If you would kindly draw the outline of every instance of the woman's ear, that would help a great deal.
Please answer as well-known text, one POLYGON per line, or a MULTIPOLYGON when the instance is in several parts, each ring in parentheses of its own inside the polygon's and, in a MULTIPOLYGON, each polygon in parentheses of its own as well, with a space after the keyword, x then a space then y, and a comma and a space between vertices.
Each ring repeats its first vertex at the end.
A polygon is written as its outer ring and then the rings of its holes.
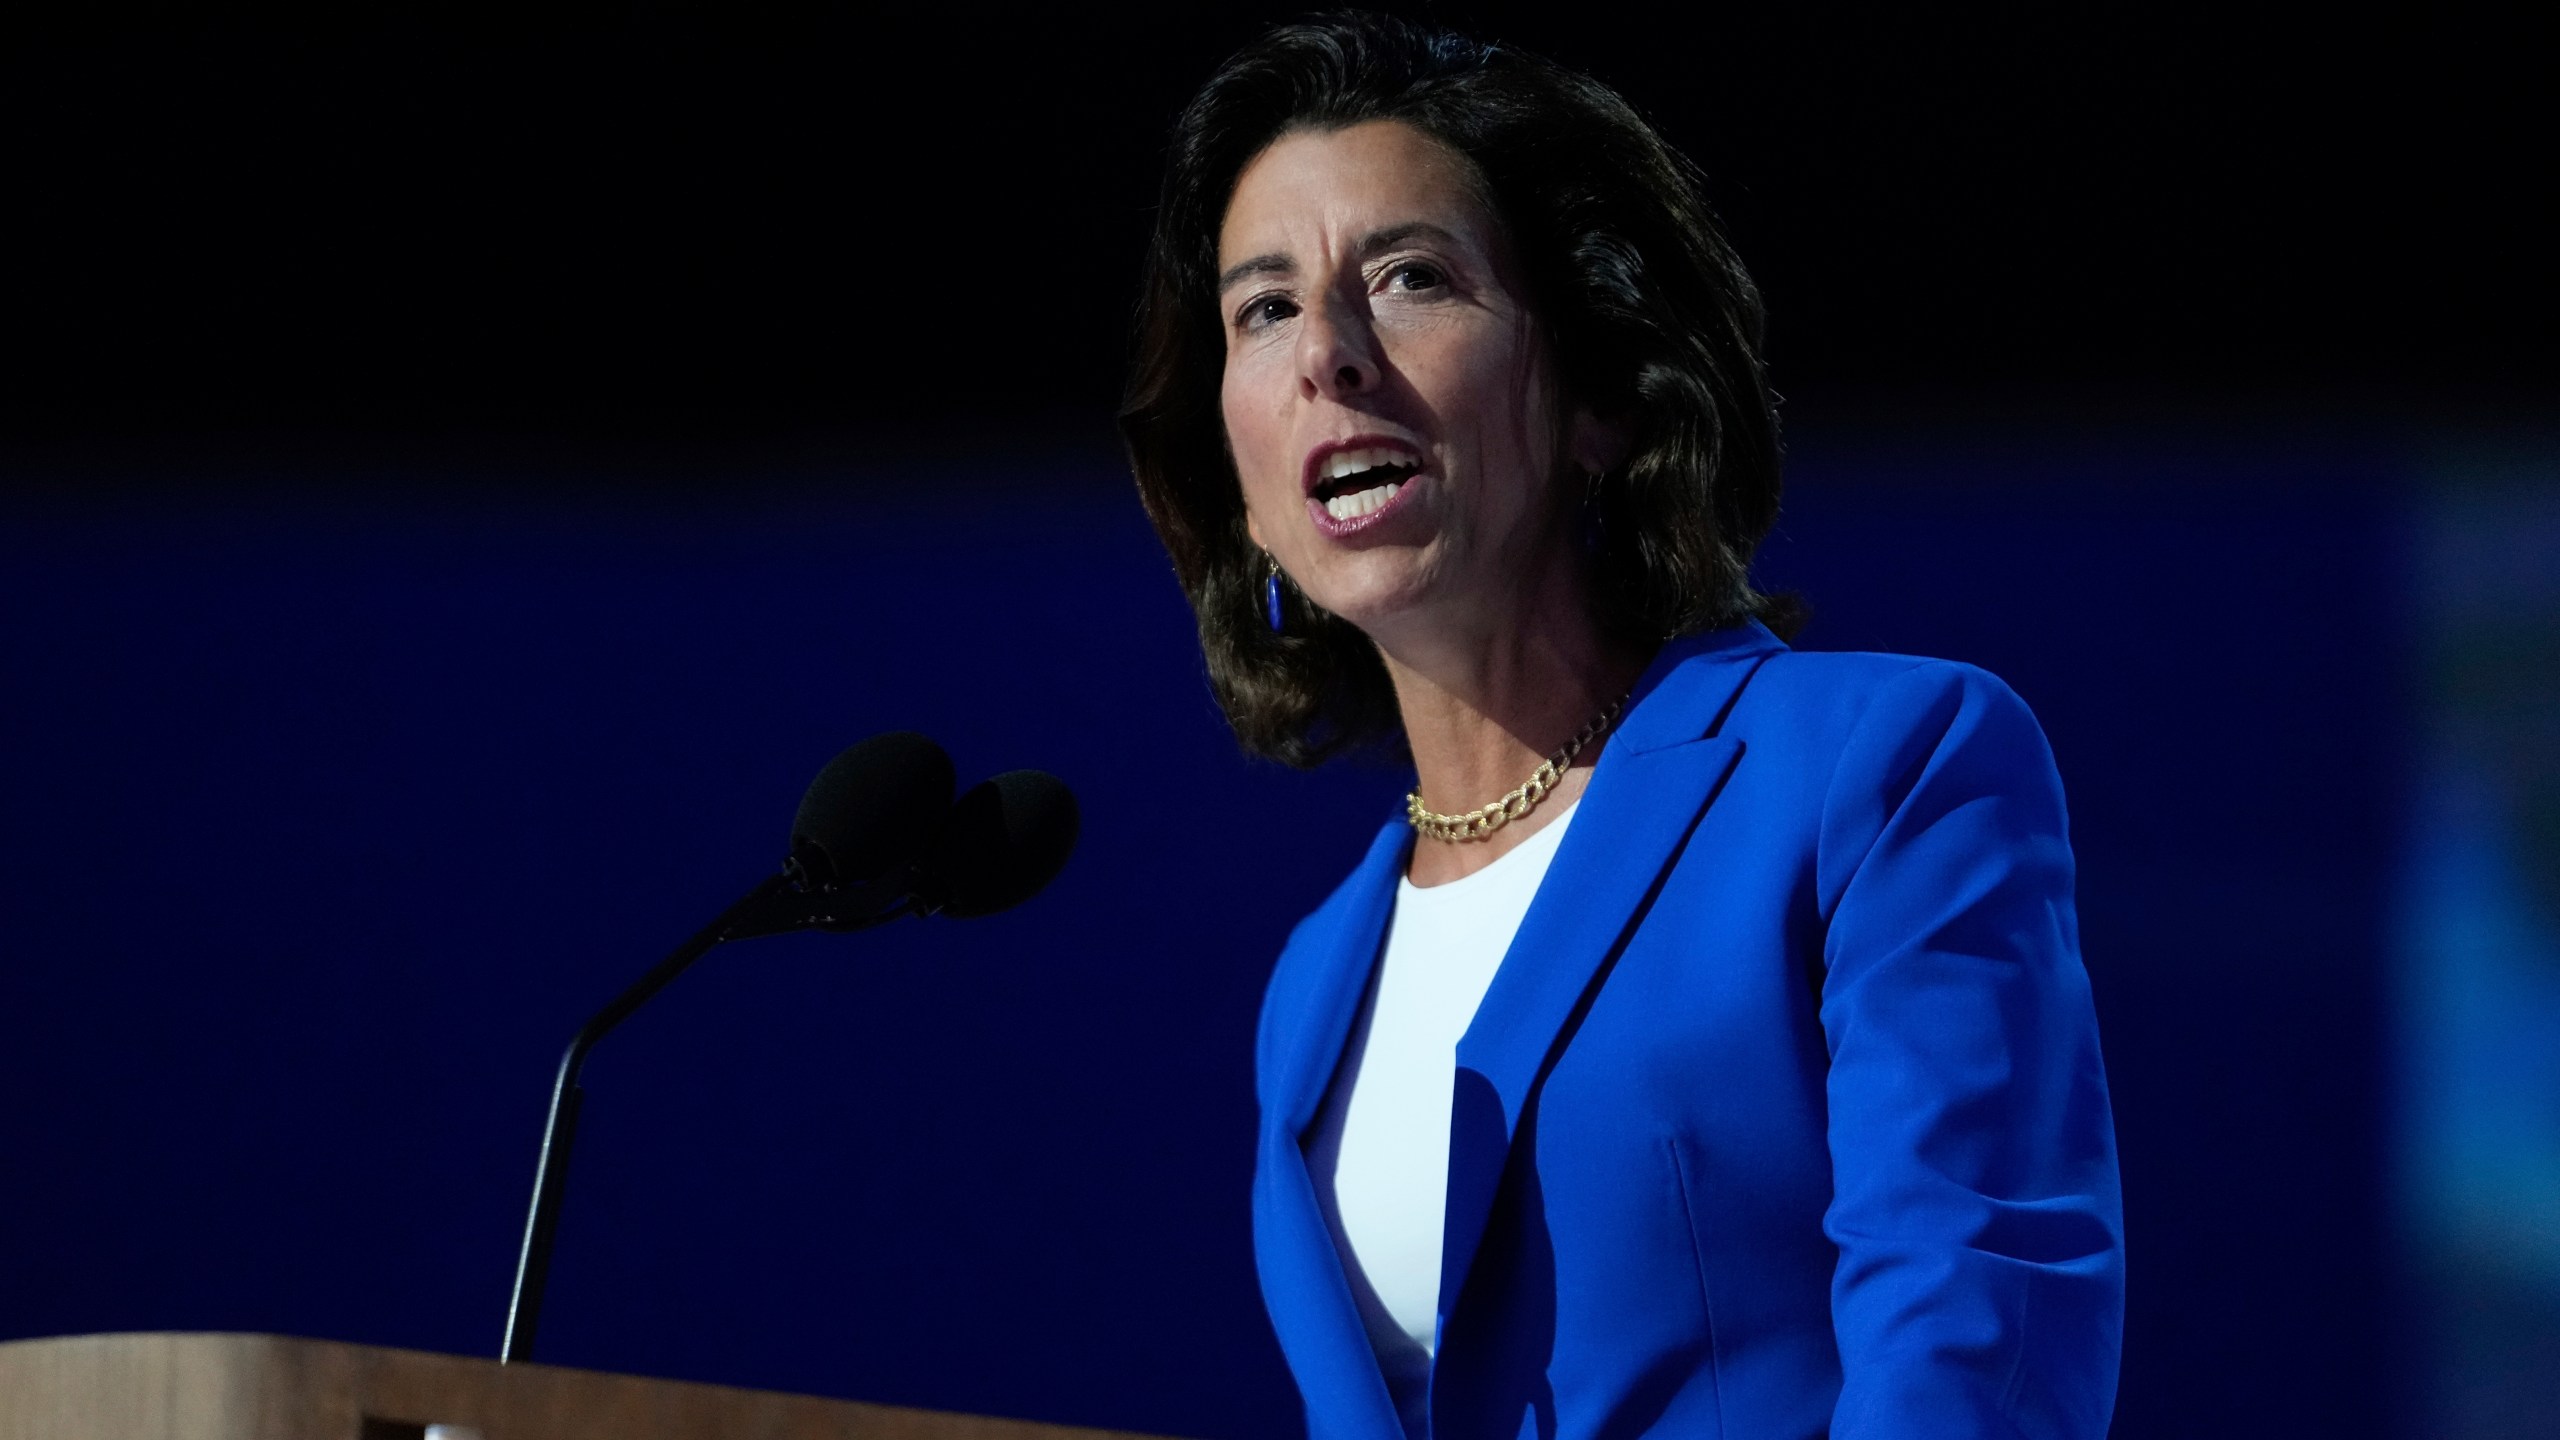
POLYGON ((1566 438, 1567 457, 1576 473, 1596 476, 1612 473, 1627 459, 1633 444, 1633 428, 1630 418, 1624 415, 1604 418, 1587 405, 1577 403, 1573 409, 1566 438))
POLYGON ((1268 551, 1268 547, 1260 533, 1258 525, 1249 507, 1245 511, 1245 521, 1249 539, 1257 549, 1268 551))

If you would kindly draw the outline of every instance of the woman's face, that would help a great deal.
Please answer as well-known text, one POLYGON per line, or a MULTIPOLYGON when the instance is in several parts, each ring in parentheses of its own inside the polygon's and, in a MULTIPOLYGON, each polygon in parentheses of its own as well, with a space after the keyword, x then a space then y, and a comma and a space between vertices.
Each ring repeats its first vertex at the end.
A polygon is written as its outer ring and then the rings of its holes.
POLYGON ((1559 470, 1578 460, 1561 434, 1544 346, 1512 272, 1501 226, 1476 191, 1469 162, 1420 130, 1384 120, 1327 132, 1293 132, 1272 143, 1241 174, 1221 227, 1218 262, 1226 344, 1221 407, 1252 536, 1311 599, 1389 646, 1513 620, 1508 598, 1529 595, 1558 554, 1562 512, 1553 490, 1559 470))

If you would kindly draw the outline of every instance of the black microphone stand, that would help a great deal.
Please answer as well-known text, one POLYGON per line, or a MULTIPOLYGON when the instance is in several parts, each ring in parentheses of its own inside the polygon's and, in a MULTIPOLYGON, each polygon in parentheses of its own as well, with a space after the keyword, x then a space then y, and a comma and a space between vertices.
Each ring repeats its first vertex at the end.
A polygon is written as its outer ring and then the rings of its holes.
POLYGON ((578 1075, 591 1048, 703 955, 723 942, 809 928, 856 931, 916 910, 910 873, 845 887, 808 885, 808 871, 797 856, 593 1015, 575 1035, 560 1064, 541 1145, 535 1186, 510 1301, 501 1362, 531 1360, 581 1096, 578 1075))

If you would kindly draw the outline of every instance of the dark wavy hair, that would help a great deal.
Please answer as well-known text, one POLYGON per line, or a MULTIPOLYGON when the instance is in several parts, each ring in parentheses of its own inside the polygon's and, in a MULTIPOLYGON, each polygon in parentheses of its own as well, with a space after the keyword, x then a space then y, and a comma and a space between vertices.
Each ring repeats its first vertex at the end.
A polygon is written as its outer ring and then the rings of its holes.
POLYGON ((1401 733, 1394 694, 1377 649, 1351 624, 1296 599, 1287 634, 1274 634, 1264 616, 1262 555, 1251 542, 1219 404, 1225 352, 1216 291, 1218 231, 1241 170, 1281 135, 1393 119, 1428 134, 1470 161, 1521 265, 1528 297, 1568 398, 1629 427, 1629 457, 1593 487, 1595 606, 1605 628, 1642 645, 1755 617, 1791 631, 1796 605, 1752 588, 1749 561, 1775 519, 1781 488, 1778 426, 1760 355, 1761 297, 1709 210, 1700 173, 1605 85, 1533 55, 1392 17, 1346 12, 1276 29, 1226 61, 1175 123, 1136 321, 1135 348, 1119 421, 1143 502, 1194 610, 1214 692, 1244 748, 1300 767, 1401 733))

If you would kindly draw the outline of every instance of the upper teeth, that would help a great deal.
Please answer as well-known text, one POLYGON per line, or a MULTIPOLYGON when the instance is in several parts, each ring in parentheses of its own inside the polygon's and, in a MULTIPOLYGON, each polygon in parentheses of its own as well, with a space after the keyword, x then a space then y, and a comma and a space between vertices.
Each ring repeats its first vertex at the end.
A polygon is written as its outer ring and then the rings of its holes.
POLYGON ((1399 447, 1369 447, 1335 452, 1324 461, 1321 478, 1328 481, 1337 480, 1362 471, 1387 466, 1418 466, 1418 460, 1411 452, 1399 447))

